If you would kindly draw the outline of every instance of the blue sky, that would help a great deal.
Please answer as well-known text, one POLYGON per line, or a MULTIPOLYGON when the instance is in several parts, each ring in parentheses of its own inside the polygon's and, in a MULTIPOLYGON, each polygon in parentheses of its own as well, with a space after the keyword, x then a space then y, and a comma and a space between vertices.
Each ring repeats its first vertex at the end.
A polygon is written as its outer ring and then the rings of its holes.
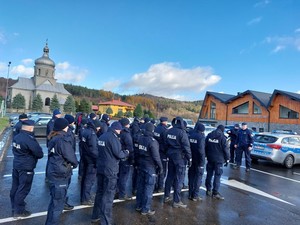
POLYGON ((47 38, 50 51, 50 58, 56 62, 56 78, 61 82, 85 86, 91 88, 108 90, 123 94, 147 93, 160 96, 184 100, 200 100, 204 98, 206 90, 231 94, 248 90, 253 90, 272 93, 276 89, 300 93, 300 0, 129 0, 91 0, 87 1, 71 0, 57 1, 11 0, 1 2, 0 13, 0 76, 7 77, 7 63, 11 61, 10 77, 15 78, 19 76, 31 77, 33 73, 34 60, 41 56, 47 38))

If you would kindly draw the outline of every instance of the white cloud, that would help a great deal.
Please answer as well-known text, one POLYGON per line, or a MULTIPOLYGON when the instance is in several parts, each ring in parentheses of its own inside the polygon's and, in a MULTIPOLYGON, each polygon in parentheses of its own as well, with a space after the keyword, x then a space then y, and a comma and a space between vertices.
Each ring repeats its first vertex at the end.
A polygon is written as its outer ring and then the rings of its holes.
POLYGON ((66 61, 67 62, 58 63, 56 67, 56 69, 55 78, 59 80, 59 82, 68 83, 78 83, 84 80, 88 73, 88 70, 79 68, 71 65, 70 63, 66 61))
POLYGON ((64 63, 59 63, 56 65, 56 69, 66 70, 70 68, 70 66, 69 62, 62 62, 64 63))
POLYGON ((300 33, 300 28, 298 28, 293 32, 297 33, 300 33))
POLYGON ((13 66, 11 70, 11 73, 9 73, 13 76, 11 77, 17 78, 18 76, 27 77, 28 77, 28 78, 33 76, 34 72, 34 71, 33 67, 27 67, 23 65, 16 65, 18 66, 13 66))
POLYGON ((107 91, 114 91, 114 89, 118 88, 121 82, 118 80, 113 80, 115 81, 111 81, 104 83, 104 84, 102 88, 103 89, 107 91))
POLYGON ((27 58, 29 59, 23 59, 22 62, 24 65, 31 65, 33 63, 33 59, 27 58))
POLYGON ((149 69, 145 72, 133 75, 130 81, 120 85, 122 90, 129 91, 134 91, 138 93, 145 93, 152 94, 158 96, 168 97, 173 98, 183 98, 189 95, 193 94, 198 93, 204 90, 208 87, 213 85, 217 83, 221 80, 220 76, 214 74, 212 68, 208 67, 198 67, 189 69, 185 69, 181 68, 179 64, 167 62, 151 65, 149 69))
POLYGON ((296 93, 300 94, 300 90, 296 92, 296 93))
POLYGON ((260 1, 254 4, 254 7, 264 7, 271 3, 271 1, 269 0, 262 0, 264 1, 260 1))
POLYGON ((262 19, 262 17, 257 17, 247 22, 248 27, 249 26, 260 23, 262 19))
POLYGON ((296 33, 296 34, 289 36, 278 36, 268 37, 265 39, 265 43, 275 45, 275 47, 272 51, 272 53, 276 52, 289 48, 295 49, 298 51, 300 51, 300 35, 296 33), (276 50, 278 51, 275 51, 276 50))

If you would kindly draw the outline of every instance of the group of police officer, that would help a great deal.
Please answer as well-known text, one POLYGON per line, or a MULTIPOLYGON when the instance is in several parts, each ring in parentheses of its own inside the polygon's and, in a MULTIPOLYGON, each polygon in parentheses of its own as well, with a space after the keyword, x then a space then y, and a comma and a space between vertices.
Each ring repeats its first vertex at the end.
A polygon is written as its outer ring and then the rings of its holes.
MULTIPOLYGON (((181 201, 181 192, 185 178, 186 168, 189 167, 188 172, 189 199, 193 201, 201 201, 199 193, 204 171, 205 157, 207 158, 206 170, 207 176, 205 181, 206 195, 218 199, 225 199, 219 192, 220 180, 223 170, 223 164, 229 162, 229 154, 227 148, 223 125, 219 125, 216 130, 204 137, 205 126, 198 121, 194 129, 188 133, 186 129, 186 125, 181 117, 173 118, 171 129, 167 125, 168 117, 160 117, 160 123, 156 126, 147 117, 143 123, 137 118, 131 123, 126 117, 109 125, 109 115, 103 114, 99 120, 95 114, 91 113, 88 118, 83 118, 78 131, 80 158, 78 175, 81 183, 80 200, 83 205, 93 205, 92 223, 112 224, 112 204, 117 190, 119 199, 127 200, 131 197, 125 192, 131 169, 133 167, 132 182, 133 192, 136 196, 136 210, 143 215, 154 215, 155 211, 151 207, 153 193, 155 189, 159 192, 164 192, 164 203, 172 201, 175 208, 184 208, 188 206, 181 201), (96 195, 93 199, 92 188, 97 181, 97 188, 96 195), (174 190, 173 197, 169 194, 174 190)), ((47 125, 47 135, 48 159, 46 169, 46 177, 49 185, 51 198, 48 209, 46 224, 59 224, 60 216, 63 210, 70 210, 74 207, 68 203, 67 191, 71 181, 72 170, 78 166, 78 161, 75 154, 76 148, 76 138, 74 132, 75 117, 67 114, 63 119, 61 113, 57 108, 53 113, 53 117, 47 125)), ((43 152, 33 135, 34 122, 22 114, 19 122, 14 128, 13 147, 14 159, 11 198, 13 216, 17 218, 29 216, 30 212, 25 209, 25 199, 30 190, 37 160, 43 157, 43 152)), ((231 140, 236 163, 236 170, 241 164, 242 153, 245 152, 247 172, 250 167, 248 156, 253 141, 244 123, 242 129, 238 130, 235 140, 231 140)))

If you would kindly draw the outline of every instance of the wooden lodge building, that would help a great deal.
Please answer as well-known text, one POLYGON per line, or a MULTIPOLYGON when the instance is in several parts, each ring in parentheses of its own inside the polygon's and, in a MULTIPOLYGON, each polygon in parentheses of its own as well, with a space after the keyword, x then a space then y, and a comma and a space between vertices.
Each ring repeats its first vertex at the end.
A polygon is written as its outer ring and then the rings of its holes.
POLYGON ((235 95, 213 92, 206 92, 205 98, 198 119, 201 122, 211 124, 215 126, 219 124, 232 125, 237 123, 248 122, 248 127, 258 132, 263 132, 275 130, 291 130, 300 133, 300 121, 299 117, 300 109, 300 94, 278 90, 274 90, 273 94, 249 90, 248 90, 244 92, 235 95))

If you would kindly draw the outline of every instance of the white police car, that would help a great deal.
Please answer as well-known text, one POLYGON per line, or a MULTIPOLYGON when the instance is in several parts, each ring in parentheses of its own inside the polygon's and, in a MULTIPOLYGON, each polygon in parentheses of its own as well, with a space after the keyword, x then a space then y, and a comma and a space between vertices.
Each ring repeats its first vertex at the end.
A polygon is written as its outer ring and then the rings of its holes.
POLYGON ((292 168, 294 164, 300 164, 300 135, 287 134, 277 133, 259 133, 254 136, 253 148, 250 154, 253 161, 257 161, 258 159, 262 159, 274 162, 275 163, 279 163, 283 165, 287 168, 292 168))

